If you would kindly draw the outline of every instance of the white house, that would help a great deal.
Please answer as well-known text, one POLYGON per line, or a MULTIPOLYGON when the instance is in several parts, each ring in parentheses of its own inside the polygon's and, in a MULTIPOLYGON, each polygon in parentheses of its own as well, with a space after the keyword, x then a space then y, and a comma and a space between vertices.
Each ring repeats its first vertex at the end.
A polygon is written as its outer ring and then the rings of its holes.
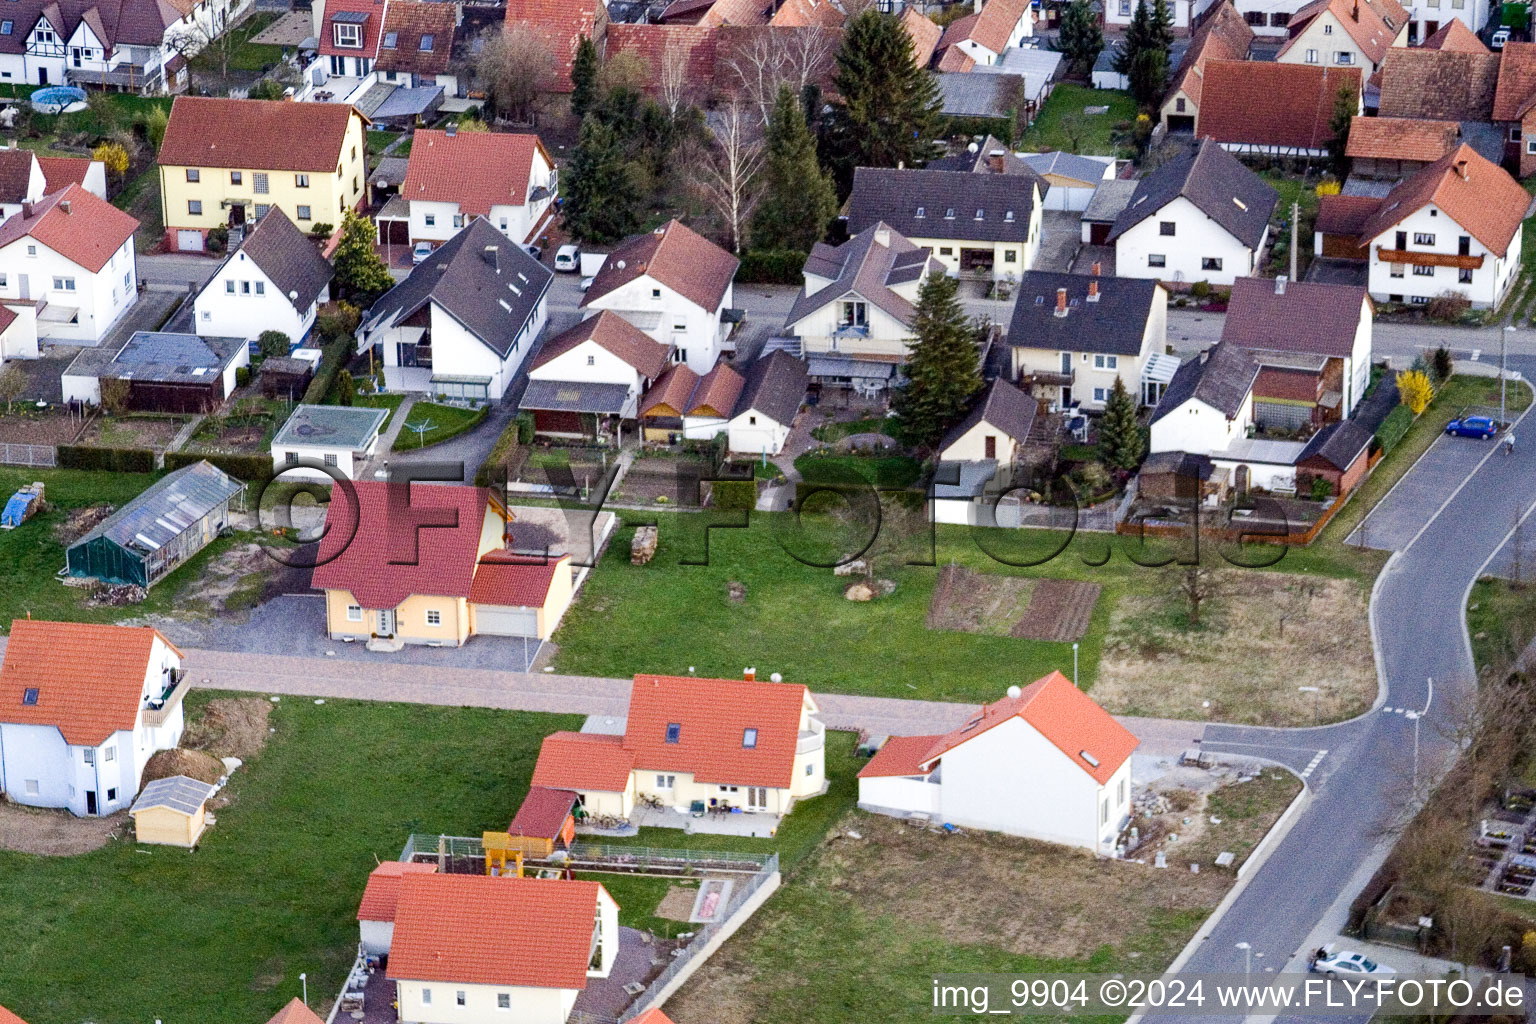
POLYGON ((37 337, 36 308, 30 303, 17 302, 9 305, 0 305, 0 367, 10 360, 39 358, 40 352, 37 337))
POLYGON ((1208 139, 1141 178, 1130 201, 1117 216, 1106 239, 1116 250, 1116 276, 1154 279, 1178 283, 1202 281, 1225 286, 1254 272, 1267 240, 1269 220, 1279 193, 1214 141, 1208 139))
POLYGON ((639 397, 671 364, 669 346, 656 341, 616 313, 604 310, 543 343, 529 373, 529 381, 519 407, 533 413, 535 432, 557 436, 587 436, 594 432, 583 425, 583 416, 591 416, 594 430, 601 418, 632 420, 637 417, 639 397))
POLYGON ((280 207, 273 206, 239 247, 227 257, 193 302, 196 334, 226 337, 242 337, 252 341, 268 330, 283 333, 294 343, 302 343, 310 334, 320 304, 329 300, 329 285, 335 271, 321 255, 315 243, 295 226, 280 207))
POLYGON ((1019 46, 1023 39, 1033 36, 1033 14, 1030 0, 985 0, 976 12, 957 19, 947 26, 936 48, 941 51, 953 45, 978 65, 989 65, 997 62, 1009 49, 1019 46))
POLYGON ((453 128, 442 130, 419 129, 414 133, 406 176, 398 195, 409 204, 409 241, 444 242, 476 216, 484 217, 500 232, 516 243, 530 243, 543 231, 552 215, 558 179, 555 162, 536 135, 482 132, 457 133, 453 128))
POLYGON ((728 449, 734 453, 763 457, 777 455, 783 449, 806 394, 809 379, 806 364, 783 350, 778 350, 756 360, 745 369, 743 389, 726 426, 728 449))
POLYGON ((651 233, 630 238, 609 254, 579 304, 587 317, 605 309, 616 312, 658 342, 672 347, 674 361, 686 363, 695 373, 706 374, 726 348, 735 316, 731 309, 734 277, 740 260, 674 219, 651 233))
POLYGON ((1288 38, 1275 57, 1278 62, 1360 68, 1367 79, 1379 69, 1388 51, 1395 46, 1407 46, 1410 16, 1397 0, 1314 0, 1292 14, 1287 25, 1288 38))
POLYGON ((180 651, 154 628, 54 622, 27 619, 14 621, 0 672, 0 788, 10 800, 23 805, 67 809, 76 815, 107 815, 130 807, 137 793, 144 768, 153 753, 178 746, 185 723, 181 701, 190 684, 183 676, 180 651))
POLYGON ((617 904, 598 881, 410 872, 401 875, 386 976, 394 982, 400 1019, 425 1024, 467 1024, 504 1019, 522 1024, 564 1024, 590 981, 611 976, 621 942, 617 904))
POLYGON ((968 415, 946 433, 938 448, 938 457, 941 462, 975 462, 987 460, 1003 464, 1013 463, 1020 447, 1026 441, 1037 412, 1037 402, 1003 378, 996 378, 973 403, 968 415))
POLYGON ((1087 849, 1099 855, 1112 855, 1131 814, 1131 755, 1138 745, 1136 737, 1057 671, 1023 688, 1011 687, 1007 697, 984 707, 961 727, 943 735, 892 737, 859 773, 859 806, 869 811, 900 817, 918 815, 925 819, 1031 838, 1087 849))
MULTIPOLYGON (((1169 0, 1167 6, 1172 22, 1172 29, 1176 35, 1187 35, 1201 15, 1210 5, 1210 0, 1169 0)), ((1133 19, 1136 7, 1144 1, 1151 8, 1153 0, 1107 0, 1104 4, 1104 23, 1106 28, 1121 35, 1133 19)))
POLYGON ((347 479, 356 479, 360 464, 376 452, 380 429, 390 414, 388 409, 361 406, 301 405, 293 412, 274 437, 271 446, 274 474, 280 474, 289 480, 302 477, 328 482, 334 478, 320 469, 301 466, 302 462, 315 462, 332 469, 347 479))
POLYGON ((247 4, 241 0, 180 0, 162 3, 145 0, 127 0, 119 4, 101 4, 88 0, 62 4, 41 0, 17 0, 8 4, 0 21, 0 81, 9 84, 94 86, 144 94, 179 92, 188 85, 186 58, 220 35, 247 4))
POLYGON ((420 392, 469 401, 500 400, 547 321, 547 292, 553 273, 481 218, 476 218, 370 307, 359 332, 359 353, 373 346, 382 360, 387 390, 420 392))
POLYGON ((36 202, 48 192, 45 173, 35 154, 30 150, 9 148, 0 150, 0 219, 7 219, 21 212, 23 203, 36 202))
POLYGON ((1181 365, 1151 418, 1149 453, 1180 451, 1196 454, 1221 453, 1237 441, 1246 438, 1253 423, 1252 387, 1261 368, 1250 352, 1236 345, 1218 344, 1181 365))
POLYGON ((370 873, 357 913, 361 945, 365 952, 375 955, 387 954, 391 948, 402 877, 408 873, 429 874, 437 870, 437 864, 395 861, 382 861, 370 873))
POLYGON ((34 203, 23 203, 21 212, 0 224, 0 300, 30 300, 36 304, 38 335, 48 340, 95 346, 138 299, 134 234, 140 222, 77 185, 71 185, 34 203))

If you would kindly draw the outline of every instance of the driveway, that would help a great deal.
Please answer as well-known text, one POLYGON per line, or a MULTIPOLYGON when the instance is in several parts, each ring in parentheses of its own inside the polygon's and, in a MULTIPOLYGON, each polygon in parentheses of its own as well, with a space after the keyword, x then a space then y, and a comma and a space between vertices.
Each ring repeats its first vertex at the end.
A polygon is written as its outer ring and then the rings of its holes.
POLYGON ((168 253, 138 254, 136 261, 136 267, 139 278, 153 288, 160 290, 182 291, 195 290, 208 281, 221 264, 221 259, 212 256, 168 253))

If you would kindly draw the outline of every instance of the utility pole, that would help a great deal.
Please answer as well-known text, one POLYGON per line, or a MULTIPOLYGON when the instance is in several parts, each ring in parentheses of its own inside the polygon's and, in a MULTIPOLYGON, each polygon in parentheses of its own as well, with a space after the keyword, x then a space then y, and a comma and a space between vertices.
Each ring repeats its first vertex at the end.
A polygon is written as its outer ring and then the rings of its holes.
POLYGON ((1508 336, 1515 331, 1514 325, 1506 325, 1500 335, 1501 341, 1500 364, 1500 426, 1503 427, 1506 423, 1506 382, 1505 365, 1508 336))
POLYGON ((1289 271, 1291 281, 1297 281, 1299 256, 1297 247, 1299 234, 1299 202, 1293 201, 1291 215, 1291 238, 1289 271))

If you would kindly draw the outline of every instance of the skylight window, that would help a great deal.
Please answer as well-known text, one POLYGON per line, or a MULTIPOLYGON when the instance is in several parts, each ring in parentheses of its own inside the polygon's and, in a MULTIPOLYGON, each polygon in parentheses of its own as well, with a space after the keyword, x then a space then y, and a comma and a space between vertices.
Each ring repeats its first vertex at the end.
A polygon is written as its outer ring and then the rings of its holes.
POLYGON ((756 728, 746 728, 743 733, 742 746, 746 749, 755 749, 757 745, 758 731, 756 728))
POLYGON ((398 33, 392 31, 385 33, 382 45, 387 49, 397 49, 398 33))
POLYGON ((1100 763, 1098 759, 1085 750, 1080 752, 1080 757, 1092 767, 1099 767, 1100 763))
POLYGON ((1248 207, 1241 199, 1234 197, 1233 202, 1240 210, 1247 211, 1248 207))
POLYGON ((975 212, 975 217, 974 219, 979 221, 984 219, 984 210, 979 208, 975 212))
POLYGON ((39 698, 39 688, 25 688, 22 703, 27 706, 33 706, 37 705, 39 698))
POLYGON ((13 32, 14 22, 10 20, 6 20, 0 23, 0 35, 11 35, 13 32))
POLYGON ((946 219, 955 219, 955 208, 947 208, 945 215, 946 219))
POLYGON ((680 742, 680 731, 681 727, 680 723, 669 723, 666 728, 665 737, 665 742, 669 744, 676 744, 680 742))
POLYGON ((916 208, 915 219, 925 219, 925 207, 920 206, 916 208))
POLYGON ((424 34, 420 40, 419 48, 423 52, 431 52, 434 46, 435 36, 432 34, 424 34))

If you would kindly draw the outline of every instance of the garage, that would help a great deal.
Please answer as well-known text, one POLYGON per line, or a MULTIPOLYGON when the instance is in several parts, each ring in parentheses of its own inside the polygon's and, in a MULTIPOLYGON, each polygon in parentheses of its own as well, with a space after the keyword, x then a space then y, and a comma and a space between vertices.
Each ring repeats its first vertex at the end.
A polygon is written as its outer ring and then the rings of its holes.
POLYGON ((204 236, 200 230, 178 229, 177 234, 177 251, 197 252, 204 251, 204 236))
MULTIPOLYGON (((471 632, 478 635, 527 638, 541 640, 552 635, 573 594, 573 580, 570 554, 548 555, 501 550, 487 553, 480 558, 470 590, 471 632)), ((512 530, 515 539, 519 531, 514 523, 512 530)))
POLYGON ((476 633, 483 635, 519 637, 538 637, 538 608, 486 605, 476 605, 476 633))

